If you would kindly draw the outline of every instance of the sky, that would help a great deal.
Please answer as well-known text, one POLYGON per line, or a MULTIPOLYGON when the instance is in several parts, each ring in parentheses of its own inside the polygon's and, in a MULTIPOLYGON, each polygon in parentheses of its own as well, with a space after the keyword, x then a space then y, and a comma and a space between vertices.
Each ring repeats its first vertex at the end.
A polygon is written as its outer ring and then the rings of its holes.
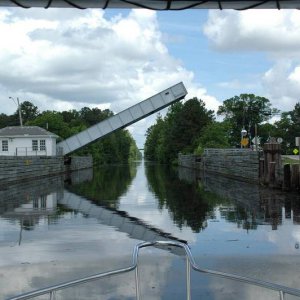
MULTIPOLYGON (((79 10, 66 8, 62 9, 51 8, 46 10, 37 8, 27 9, 1 7, 0 15, 0 113, 11 114, 17 110, 15 103, 8 97, 19 98, 20 102, 29 101, 38 107, 40 111, 49 110, 59 111, 89 107, 107 108, 117 113, 181 81, 185 84, 188 91, 187 99, 197 97, 205 101, 207 108, 216 111, 223 101, 241 93, 251 93, 269 98, 273 106, 283 111, 292 110, 299 100, 300 88, 300 10, 251 10, 240 12, 232 10, 194 10, 159 12, 138 9, 134 10, 96 9, 79 10)), ((139 148, 143 148, 146 129, 155 122, 156 115, 151 115, 128 128, 135 139, 139 148)), ((166 109, 160 113, 166 114, 166 109)))

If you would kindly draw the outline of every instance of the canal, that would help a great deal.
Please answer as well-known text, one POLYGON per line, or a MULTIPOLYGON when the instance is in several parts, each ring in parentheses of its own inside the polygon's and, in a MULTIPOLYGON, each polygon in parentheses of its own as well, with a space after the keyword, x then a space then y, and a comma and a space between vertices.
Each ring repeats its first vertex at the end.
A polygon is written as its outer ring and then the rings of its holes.
MULTIPOLYGON (((256 278, 298 288, 300 281, 300 198, 298 193, 294 194, 260 188, 256 185, 207 174, 198 174, 188 169, 174 168, 143 162, 137 162, 130 165, 100 167, 73 173, 69 176, 60 176, 2 187, 0 193, 0 298, 5 299, 14 295, 62 282, 97 273, 129 266, 133 248, 137 243, 155 239, 187 242, 197 264, 202 267, 256 278)), ((185 259, 181 252, 175 249, 146 248, 141 251, 139 265, 141 299, 186 299, 185 259)), ((277 294, 264 289, 192 272, 191 277, 191 299, 277 299, 277 294)), ((135 278, 132 272, 66 289, 56 294, 56 299, 135 299, 135 278)))

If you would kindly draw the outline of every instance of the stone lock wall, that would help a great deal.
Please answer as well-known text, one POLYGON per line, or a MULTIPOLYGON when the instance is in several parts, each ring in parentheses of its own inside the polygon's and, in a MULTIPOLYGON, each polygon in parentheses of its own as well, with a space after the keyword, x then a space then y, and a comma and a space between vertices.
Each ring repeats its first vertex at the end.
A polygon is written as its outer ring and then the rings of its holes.
POLYGON ((28 180, 28 178, 36 178, 51 175, 62 173, 64 172, 63 157, 59 157, 35 156, 31 157, 27 156, 12 156, 8 157, 2 156, 0 158, 0 184, 4 184, 8 182, 19 181, 24 180, 28 180))
POLYGON ((216 173, 232 178, 253 182, 259 182, 259 152, 247 149, 205 149, 203 156, 191 155, 183 155, 179 154, 178 159, 179 165, 185 167, 199 169, 203 170, 206 172, 216 173))
POLYGON ((72 171, 93 167, 93 160, 91 156, 86 157, 82 157, 76 156, 72 157, 69 165, 65 165, 65 161, 63 156, 49 157, 51 156, 0 156, 0 187, 8 183, 23 181, 33 180, 35 178, 41 178, 46 176, 50 176, 72 171))

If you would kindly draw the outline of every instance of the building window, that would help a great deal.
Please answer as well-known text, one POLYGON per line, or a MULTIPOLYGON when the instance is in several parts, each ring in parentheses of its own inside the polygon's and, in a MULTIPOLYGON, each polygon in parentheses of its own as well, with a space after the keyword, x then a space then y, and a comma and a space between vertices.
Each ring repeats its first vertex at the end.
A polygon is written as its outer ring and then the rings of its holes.
POLYGON ((33 200, 33 208, 39 208, 39 199, 37 198, 33 200))
POLYGON ((38 140, 32 140, 32 150, 34 151, 38 151, 38 140))
POLYGON ((8 140, 2 140, 2 151, 8 151, 8 140))
POLYGON ((45 140, 40 140, 40 151, 45 151, 46 149, 46 144, 45 140))
POLYGON ((45 208, 43 209, 47 208, 47 196, 43 195, 42 197, 41 195, 41 208, 45 208))

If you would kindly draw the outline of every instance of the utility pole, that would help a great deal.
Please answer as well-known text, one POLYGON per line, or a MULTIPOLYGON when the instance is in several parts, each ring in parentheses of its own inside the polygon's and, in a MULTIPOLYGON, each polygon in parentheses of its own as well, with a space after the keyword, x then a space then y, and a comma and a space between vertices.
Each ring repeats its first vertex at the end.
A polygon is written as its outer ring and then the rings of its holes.
POLYGON ((19 117, 20 123, 21 128, 23 125, 21 113, 20 102, 19 104, 19 99, 17 96, 17 104, 15 101, 13 97, 9 97, 9 99, 12 99, 17 106, 18 108, 19 117))
POLYGON ((258 151, 258 144, 257 129, 257 123, 255 123, 255 150, 258 151))

